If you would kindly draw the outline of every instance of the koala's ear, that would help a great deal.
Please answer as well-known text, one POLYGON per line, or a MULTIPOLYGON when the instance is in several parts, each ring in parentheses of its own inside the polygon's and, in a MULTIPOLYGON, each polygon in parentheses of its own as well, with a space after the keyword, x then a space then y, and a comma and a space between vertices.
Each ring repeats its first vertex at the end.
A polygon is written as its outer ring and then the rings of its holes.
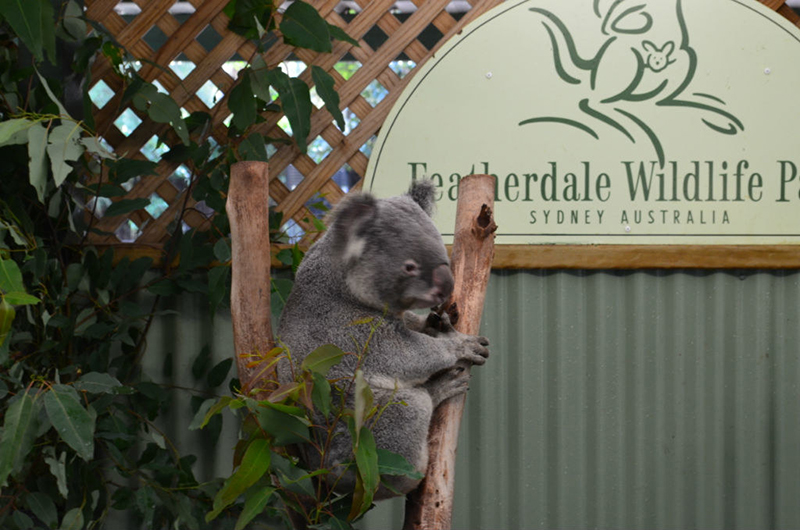
POLYGON ((332 221, 328 231, 332 238, 334 251, 343 257, 345 261, 358 258, 364 250, 365 240, 361 233, 363 227, 369 224, 377 213, 377 200, 371 195, 364 193, 352 193, 343 198, 331 213, 332 221))
POLYGON ((422 179, 413 181, 408 193, 408 194, 425 212, 429 216, 433 215, 435 208, 435 187, 431 179, 422 179))

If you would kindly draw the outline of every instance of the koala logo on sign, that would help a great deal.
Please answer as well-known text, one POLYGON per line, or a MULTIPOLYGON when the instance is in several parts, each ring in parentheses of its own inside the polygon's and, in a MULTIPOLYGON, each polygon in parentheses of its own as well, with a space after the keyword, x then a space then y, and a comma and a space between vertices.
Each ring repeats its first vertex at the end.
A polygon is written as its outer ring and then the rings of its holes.
POLYGON ((638 134, 643 133, 652 145, 662 167, 665 160, 664 148, 654 128, 637 115, 634 108, 621 106, 622 102, 633 102, 636 106, 650 103, 662 107, 678 107, 696 109, 703 124, 720 134, 734 135, 745 129, 742 122, 732 113, 724 109, 725 102, 717 96, 689 90, 697 68, 697 54, 690 45, 681 0, 670 0, 675 4, 668 16, 654 17, 648 7, 668 0, 633 1, 627 0, 593 0, 593 15, 598 21, 596 29, 602 34, 601 45, 586 55, 581 53, 569 28, 555 13, 538 7, 528 9, 540 20, 551 41, 553 52, 553 62, 557 75, 567 84, 588 86, 587 96, 579 100, 577 117, 542 116, 521 120, 520 126, 539 123, 557 123, 577 128, 599 140, 598 126, 610 126, 634 143, 638 134))

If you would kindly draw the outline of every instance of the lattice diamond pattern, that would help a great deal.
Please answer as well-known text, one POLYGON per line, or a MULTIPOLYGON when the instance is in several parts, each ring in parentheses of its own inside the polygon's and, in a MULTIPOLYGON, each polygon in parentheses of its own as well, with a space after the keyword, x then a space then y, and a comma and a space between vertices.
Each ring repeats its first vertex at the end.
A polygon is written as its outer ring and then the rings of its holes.
MULTIPOLYGON (((301 154, 294 145, 268 145, 271 178, 270 199, 284 214, 285 229, 290 239, 306 243, 319 236, 307 221, 319 193, 332 205, 350 190, 360 188, 376 135, 391 107, 419 65, 429 58, 447 39, 501 0, 478 2, 465 13, 447 13, 450 0, 414 0, 400 14, 392 0, 347 2, 346 9, 336 9, 337 3, 310 0, 323 16, 362 44, 359 48, 335 40, 331 55, 294 49, 277 41, 264 56, 265 63, 275 65, 284 62, 286 70, 312 84, 310 65, 315 64, 329 72, 335 79, 346 124, 345 131, 338 130, 329 112, 315 101, 307 154, 301 154)), ((195 11, 178 19, 168 12, 175 0, 135 1, 141 12, 134 17, 123 18, 114 9, 120 0, 85 0, 87 17, 100 21, 132 55, 149 61, 133 63, 142 77, 170 94, 186 112, 204 111, 213 116, 211 145, 227 142, 225 121, 230 117, 225 96, 237 81, 238 73, 257 50, 253 44, 227 30, 228 19, 222 12, 230 0, 189 0, 195 11)), ((190 168, 161 161, 157 169, 160 175, 130 181, 135 196, 151 198, 151 205, 124 218, 99 219, 97 228, 115 236, 90 235, 95 244, 135 243, 158 247, 167 237, 167 227, 176 217, 168 214, 181 203, 191 177, 190 168)), ((169 126, 155 123, 119 104, 124 87, 103 58, 93 65, 92 78, 97 80, 92 97, 96 107, 95 120, 110 148, 123 152, 141 152, 141 156, 158 162, 167 148, 157 141, 169 126)), ((270 137, 285 138, 289 123, 279 115, 269 113, 255 131, 270 137)), ((205 226, 208 209, 189 200, 194 215, 187 215, 182 229, 189 230, 205 226)))
POLYGON ((114 122, 114 124, 123 135, 128 136, 142 123, 142 120, 138 117, 134 111, 127 107, 117 118, 114 122))
POLYGON ((224 95, 214 83, 209 79, 196 93, 197 97, 211 110, 224 95))
POLYGON ((114 92, 103 80, 99 80, 89 91, 90 100, 101 110, 114 96, 114 92))

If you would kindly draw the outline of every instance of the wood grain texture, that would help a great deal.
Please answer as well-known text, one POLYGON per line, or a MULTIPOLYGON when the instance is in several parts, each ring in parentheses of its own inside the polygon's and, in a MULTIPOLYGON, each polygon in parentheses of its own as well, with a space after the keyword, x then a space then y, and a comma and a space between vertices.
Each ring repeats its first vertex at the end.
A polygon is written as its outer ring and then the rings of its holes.
POLYGON ((757 0, 760 2, 770 9, 775 10, 777 11, 781 6, 785 5, 785 0, 757 0))
POLYGON ((250 360, 247 356, 253 353, 267 354, 274 344, 270 316, 270 256, 268 196, 269 165, 264 162, 239 162, 232 166, 229 192, 226 208, 230 220, 232 247, 232 263, 231 312, 232 317, 236 365, 243 393, 247 394, 250 390, 267 387, 260 380, 276 380, 274 374, 257 374, 255 370, 247 366, 250 360))
MULTIPOLYGON (((494 177, 489 175, 469 175, 461 180, 457 207, 455 237, 452 251, 451 264, 455 280, 454 291, 448 304, 457 307, 459 317, 455 327, 460 332, 473 335, 478 334, 486 290, 490 274, 494 248, 494 233, 496 229, 492 214, 494 195, 494 177)), ((407 496, 404 530, 447 529, 451 527, 455 479, 455 461, 459 428, 467 394, 462 394, 440 404, 434 412, 429 433, 429 461, 425 479, 416 490, 407 496)))

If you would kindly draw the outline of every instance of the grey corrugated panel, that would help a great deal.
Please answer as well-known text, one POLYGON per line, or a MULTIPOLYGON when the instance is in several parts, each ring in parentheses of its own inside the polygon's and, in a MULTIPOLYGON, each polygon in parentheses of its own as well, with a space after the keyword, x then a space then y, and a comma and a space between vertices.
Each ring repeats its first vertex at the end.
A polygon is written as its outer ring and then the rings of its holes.
MULTIPOLYGON (((484 312, 483 333, 491 338, 493 353, 486 365, 475 369, 459 443, 454 529, 800 529, 800 330, 800 272, 577 272, 501 271, 492 274, 484 312)), ((151 331, 147 361, 149 373, 160 374, 164 355, 174 351, 172 382, 177 385, 193 386, 189 368, 201 346, 210 341, 215 361, 230 355, 230 316, 222 313, 212 322, 199 301, 186 298, 175 303, 179 315, 162 318, 151 331)), ((215 448, 199 447, 192 433, 180 434, 179 422, 189 423, 188 399, 175 403, 175 437, 206 457, 201 475, 228 473, 236 426, 226 422, 223 442, 215 448)), ((403 517, 403 501, 383 502, 359 527, 367 529, 401 528, 403 517)))
POLYGON ((799 274, 786 272, 768 273, 638 272, 632 273, 502 272, 493 274, 485 307, 483 332, 492 338, 495 352, 485 367, 477 369, 460 441, 454 528, 800 528, 800 413, 798 330, 799 274))

